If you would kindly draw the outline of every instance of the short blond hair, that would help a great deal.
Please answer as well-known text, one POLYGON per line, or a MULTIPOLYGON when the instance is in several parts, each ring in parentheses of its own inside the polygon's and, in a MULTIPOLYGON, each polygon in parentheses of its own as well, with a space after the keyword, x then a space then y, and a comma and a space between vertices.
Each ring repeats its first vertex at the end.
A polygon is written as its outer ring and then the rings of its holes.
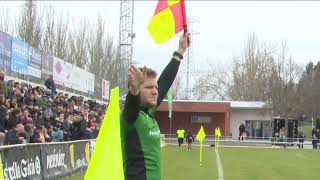
MULTIPOLYGON (((153 69, 152 69, 145 67, 141 67, 137 68, 142 72, 144 68, 145 69, 147 78, 156 78, 157 76, 156 70, 155 72, 153 69)), ((131 80, 129 76, 128 81, 128 85, 127 83, 128 87, 129 88, 130 88, 131 80)))

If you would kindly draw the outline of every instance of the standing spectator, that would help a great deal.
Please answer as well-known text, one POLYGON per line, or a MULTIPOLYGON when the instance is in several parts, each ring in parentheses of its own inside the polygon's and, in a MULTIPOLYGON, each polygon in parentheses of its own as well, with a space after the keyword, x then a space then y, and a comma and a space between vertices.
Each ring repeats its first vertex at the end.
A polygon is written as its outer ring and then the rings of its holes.
POLYGON ((242 142, 244 138, 244 134, 246 131, 244 123, 240 123, 242 124, 239 126, 239 136, 238 140, 240 140, 241 137, 242 142))
POLYGON ((316 133, 312 133, 312 141, 313 149, 317 149, 318 138, 317 137, 316 133))
POLYGON ((10 91, 9 87, 8 89, 7 86, 7 85, 4 80, 5 76, 4 70, 3 72, 1 69, 0 74, 0 94, 3 95, 8 98, 10 91))
POLYGON ((299 142, 298 146, 300 150, 301 147, 303 150, 303 145, 305 136, 303 130, 300 130, 298 134, 299 142))
POLYGON ((0 93, 0 131, 1 133, 5 133, 7 125, 8 117, 7 113, 8 113, 7 107, 5 105, 5 98, 3 94, 1 95, 0 93))
POLYGON ((286 137, 284 128, 283 126, 280 130, 279 135, 280 138, 280 142, 284 143, 283 144, 284 149, 286 146, 286 137))
POLYGON ((51 96, 53 99, 54 95, 58 92, 56 92, 56 87, 55 83, 53 79, 53 75, 49 75, 51 76, 45 81, 45 86, 49 89, 51 90, 51 96))

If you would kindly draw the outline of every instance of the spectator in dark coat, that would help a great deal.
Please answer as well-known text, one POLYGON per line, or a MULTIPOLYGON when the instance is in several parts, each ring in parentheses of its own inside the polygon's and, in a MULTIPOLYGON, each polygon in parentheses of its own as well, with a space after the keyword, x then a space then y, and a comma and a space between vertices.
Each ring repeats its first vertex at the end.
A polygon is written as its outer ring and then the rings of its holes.
POLYGON ((17 126, 17 124, 19 124, 21 114, 21 110, 18 108, 14 109, 9 109, 8 111, 10 114, 7 125, 6 129, 11 129, 17 126))
POLYGON ((244 134, 246 131, 244 123, 240 123, 242 124, 239 126, 239 136, 238 140, 240 140, 240 138, 241 138, 243 142, 244 137, 244 134))
POLYGON ((7 107, 5 106, 4 101, 5 100, 4 95, 0 95, 0 132, 5 133, 6 128, 7 126, 8 116, 7 111, 7 107))
POLYGON ((45 82, 45 86, 49 89, 50 89, 52 94, 51 95, 52 99, 54 96, 57 92, 56 91, 56 87, 55 83, 53 79, 53 77, 51 74, 50 76, 45 82))
POLYGON ((305 137, 304 133, 302 130, 298 133, 299 142, 298 146, 300 150, 301 147, 303 150, 303 145, 305 137))
POLYGON ((86 139, 85 135, 86 131, 87 123, 83 116, 84 115, 76 115, 73 120, 71 134, 72 132, 72 139, 75 140, 86 139))
POLYGON ((51 142, 52 140, 48 134, 47 133, 45 128, 43 127, 45 126, 38 125, 37 124, 36 129, 34 133, 31 137, 30 139, 30 143, 40 143, 51 142))
POLYGON ((6 134, 4 144, 7 145, 20 144, 25 143, 24 136, 23 138, 24 134, 24 126, 21 124, 17 124, 15 128, 12 129, 6 134))

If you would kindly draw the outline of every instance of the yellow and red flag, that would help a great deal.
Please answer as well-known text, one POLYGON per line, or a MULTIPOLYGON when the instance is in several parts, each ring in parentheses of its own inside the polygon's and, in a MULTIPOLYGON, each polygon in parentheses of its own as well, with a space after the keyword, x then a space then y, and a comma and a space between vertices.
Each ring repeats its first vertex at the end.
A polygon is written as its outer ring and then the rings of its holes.
POLYGON ((158 2, 155 10, 154 15, 150 21, 148 26, 148 30, 154 41, 158 44, 162 43, 168 40, 176 34, 185 29, 186 29, 186 17, 184 0, 158 0, 158 2))

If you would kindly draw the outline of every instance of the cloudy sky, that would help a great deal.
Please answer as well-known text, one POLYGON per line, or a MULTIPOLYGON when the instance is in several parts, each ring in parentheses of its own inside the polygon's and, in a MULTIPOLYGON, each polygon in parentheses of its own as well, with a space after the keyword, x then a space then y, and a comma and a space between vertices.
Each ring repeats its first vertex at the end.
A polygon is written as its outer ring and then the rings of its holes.
MULTIPOLYGON (((284 40, 288 41, 289 53, 297 63, 304 65, 309 61, 317 62, 320 58, 320 25, 319 21, 320 13, 320 2, 286 1, 281 2, 271 1, 227 1, 223 2, 219 1, 186 1, 186 8, 187 16, 195 20, 193 27, 194 31, 198 32, 193 38, 192 68, 196 68, 205 69, 207 61, 214 63, 218 62, 223 63, 230 63, 233 56, 241 56, 248 35, 255 33, 260 41, 267 41, 271 43, 278 43, 284 40)), ((172 52, 176 50, 178 38, 176 37, 165 43, 157 46, 152 40, 147 30, 148 23, 152 15, 157 2, 153 0, 151 1, 135 1, 134 20, 134 30, 136 37, 134 40, 134 54, 133 59, 141 64, 155 69, 159 72, 163 69, 171 56, 172 52)), ((115 40, 118 40, 119 33, 120 5, 120 1, 97 1, 93 2, 79 1, 60 1, 54 2, 40 1, 41 6, 47 6, 52 3, 57 9, 61 9, 68 11, 74 22, 72 26, 76 27, 77 21, 83 17, 89 18, 91 22, 96 22, 99 12, 107 23, 107 33, 113 36, 115 40)), ((11 12, 16 12, 21 6, 22 2, 10 2, 6 1, 0 3, 1 6, 6 6, 10 8, 11 12)))

